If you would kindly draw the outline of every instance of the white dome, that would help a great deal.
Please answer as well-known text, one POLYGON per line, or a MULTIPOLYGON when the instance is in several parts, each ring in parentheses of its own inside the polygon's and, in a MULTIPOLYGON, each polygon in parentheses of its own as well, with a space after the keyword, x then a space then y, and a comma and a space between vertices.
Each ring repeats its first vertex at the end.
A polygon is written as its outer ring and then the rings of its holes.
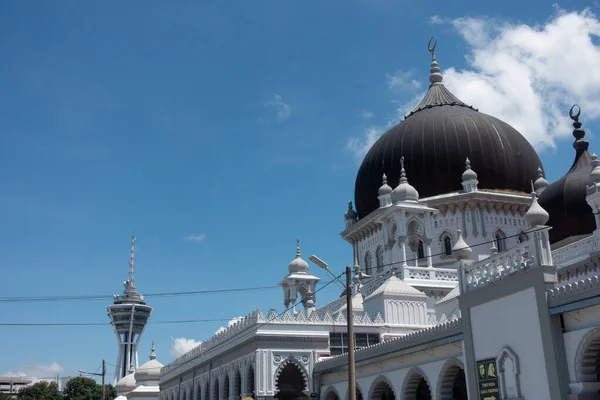
POLYGON ((125 395, 133 390, 137 387, 133 369, 130 369, 128 374, 116 383, 115 388, 117 395, 125 395))
POLYGON ((154 342, 153 342, 150 356, 150 360, 145 363, 141 366, 138 369, 135 373, 135 380, 138 385, 143 385, 150 382, 156 382, 160 381, 161 370, 164 365, 157 361, 155 351, 154 342))
POLYGON ((465 170, 462 175, 462 181, 465 182, 476 180, 477 180, 477 174, 471 168, 470 163, 470 159, 466 158, 465 166, 465 170))
POLYGON ((390 195, 393 191, 392 189, 388 184, 387 177, 385 173, 384 172, 383 177, 382 185, 379 189, 378 194, 380 196, 390 195))
POLYGON ((296 258, 289 263, 288 268, 290 274, 297 273, 304 273, 308 272, 309 266, 307 262, 301 258, 299 239, 297 239, 297 247, 296 258))
POLYGON ((401 177, 398 185, 393 191, 391 195, 392 201, 394 204, 400 202, 418 202, 419 198, 419 194, 415 188, 409 184, 406 175, 404 167, 404 157, 401 157, 401 177))

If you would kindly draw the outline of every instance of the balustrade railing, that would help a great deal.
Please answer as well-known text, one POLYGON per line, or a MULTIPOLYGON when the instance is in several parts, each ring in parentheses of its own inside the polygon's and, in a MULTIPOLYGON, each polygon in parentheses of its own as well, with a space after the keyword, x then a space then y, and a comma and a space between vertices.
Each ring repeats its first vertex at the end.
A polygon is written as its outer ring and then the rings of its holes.
POLYGON ((458 273, 456 269, 422 267, 406 266, 404 269, 404 280, 434 280, 441 281, 458 282, 458 273))
POLYGON ((463 281, 464 289, 468 291, 498 280, 510 275, 539 264, 536 253, 535 242, 531 239, 507 250, 493 255, 485 259, 463 267, 463 281))
POLYGON ((553 263, 558 267, 562 267, 567 266, 583 258, 587 258, 589 254, 597 249, 597 244, 595 236, 593 235, 580 240, 562 247, 552 252, 553 263))

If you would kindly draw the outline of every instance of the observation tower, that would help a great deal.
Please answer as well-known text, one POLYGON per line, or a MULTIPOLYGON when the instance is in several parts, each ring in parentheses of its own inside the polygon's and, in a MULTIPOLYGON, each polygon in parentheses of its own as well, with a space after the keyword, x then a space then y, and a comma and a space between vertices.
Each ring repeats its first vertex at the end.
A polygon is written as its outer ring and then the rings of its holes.
POLYGON ((128 278, 124 283, 124 290, 122 295, 114 295, 113 304, 108 306, 107 310, 118 341, 118 354, 115 374, 113 385, 128 374, 130 366, 137 371, 138 363, 138 358, 137 347, 152 311, 152 307, 146 305, 144 297, 137 292, 134 281, 134 266, 135 236, 132 236, 131 249, 128 278))

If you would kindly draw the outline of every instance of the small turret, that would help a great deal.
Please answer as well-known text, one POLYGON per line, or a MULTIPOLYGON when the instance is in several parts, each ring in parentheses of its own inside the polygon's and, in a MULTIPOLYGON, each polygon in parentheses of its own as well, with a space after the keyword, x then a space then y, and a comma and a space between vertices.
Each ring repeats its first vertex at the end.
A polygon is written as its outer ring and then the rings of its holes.
POLYGON ((539 196, 545 189, 545 188, 549 186, 549 182, 544 178, 543 172, 540 166, 538 166, 537 173, 538 173, 536 181, 534 183, 534 189, 537 195, 539 196))
POLYGON ((452 249, 452 254, 459 260, 464 260, 469 259, 473 251, 470 247, 464 240, 462 235, 462 231, 459 229, 457 230, 458 238, 452 249))
POLYGON ((344 213, 345 220, 345 224, 347 230, 349 228, 356 223, 358 218, 357 213, 353 210, 353 206, 352 201, 348 201, 348 208, 345 214, 344 213))
POLYGON ((549 215, 547 211, 538 204, 537 198, 537 194, 534 189, 534 185, 532 182, 532 191, 531 195, 532 199, 531 205, 525 215, 526 220, 532 228, 540 226, 545 226, 549 219, 549 215))
POLYGON ((474 192, 478 190, 478 184, 477 175, 475 171, 471 167, 469 158, 466 158, 465 165, 465 170, 462 175, 462 181, 463 191, 466 193, 474 192))
POLYGON ((401 177, 398 185, 393 191, 391 195, 391 199, 394 204, 405 202, 414 203, 418 203, 419 199, 419 195, 416 189, 408 183, 404 166, 404 157, 401 157, 400 161, 401 163, 401 177))
POLYGON ((387 177, 385 173, 383 175, 382 181, 382 185, 379 189, 378 193, 378 197, 380 205, 380 208, 385 207, 386 207, 392 204, 391 196, 393 191, 391 187, 388 184, 387 177))

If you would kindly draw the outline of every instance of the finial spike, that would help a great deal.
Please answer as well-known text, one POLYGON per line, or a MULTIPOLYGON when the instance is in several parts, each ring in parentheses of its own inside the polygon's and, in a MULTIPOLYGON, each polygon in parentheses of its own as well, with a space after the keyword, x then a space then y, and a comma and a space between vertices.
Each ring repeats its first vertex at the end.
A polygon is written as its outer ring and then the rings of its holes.
POLYGON ((431 84, 440 83, 443 81, 443 77, 441 74, 441 70, 435 56, 435 49, 437 45, 437 40, 433 36, 428 43, 428 49, 432 56, 432 61, 430 71, 430 77, 429 79, 431 84))
POLYGON ((535 196, 536 194, 534 186, 534 184, 533 180, 529 181, 531 182, 532 196, 535 196))
POLYGON ((298 237, 296 240, 297 242, 296 257, 299 258, 301 257, 300 248, 300 240, 298 237))
POLYGON ((156 359, 155 348, 155 344, 154 340, 152 340, 152 344, 150 356, 149 355, 150 360, 156 359))
POLYGON ((436 41, 435 37, 431 37, 431 38, 428 44, 428 50, 432 55, 432 61, 435 61, 435 50, 437 43, 437 39, 436 41))
POLYGON ((400 183, 405 183, 408 181, 406 175, 404 164, 404 156, 402 156, 400 160, 401 166, 401 174, 400 183))
POLYGON ((467 156, 465 163, 466 170, 467 169, 471 169, 471 165, 469 164, 471 164, 469 159, 467 156))
POLYGON ((388 183, 386 174, 384 172, 382 179, 383 185, 387 184, 388 183))

